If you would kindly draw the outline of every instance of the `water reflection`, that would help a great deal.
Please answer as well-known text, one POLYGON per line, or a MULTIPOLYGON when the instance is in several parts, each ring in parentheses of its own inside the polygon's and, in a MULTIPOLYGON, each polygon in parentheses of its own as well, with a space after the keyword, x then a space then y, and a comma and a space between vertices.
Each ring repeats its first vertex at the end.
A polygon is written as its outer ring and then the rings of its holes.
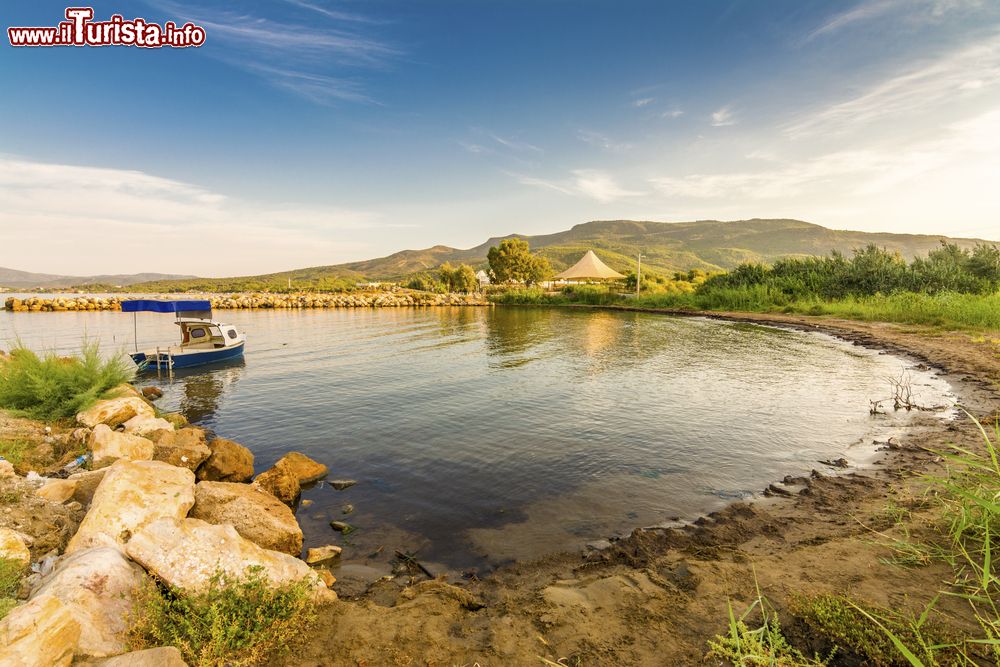
POLYGON ((216 363, 207 366, 177 370, 171 378, 168 374, 162 374, 158 377, 153 373, 146 372, 140 377, 141 383, 159 386, 165 390, 171 389, 178 397, 177 410, 190 422, 205 426, 213 424, 223 396, 234 390, 246 364, 245 359, 241 358, 216 363))

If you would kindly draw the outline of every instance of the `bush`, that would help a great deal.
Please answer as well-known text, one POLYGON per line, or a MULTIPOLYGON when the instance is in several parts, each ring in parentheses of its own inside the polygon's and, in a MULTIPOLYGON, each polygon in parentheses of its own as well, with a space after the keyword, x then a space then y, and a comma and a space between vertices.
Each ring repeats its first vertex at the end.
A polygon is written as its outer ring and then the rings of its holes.
POLYGON ((16 598, 25 569, 21 563, 10 559, 0 558, 0 620, 16 605, 16 598))
POLYGON ((40 419, 58 419, 72 416, 92 404, 110 389, 132 379, 134 372, 121 357, 115 356, 105 360, 100 357, 98 342, 85 342, 78 357, 61 357, 52 352, 40 357, 19 343, 11 350, 9 359, 0 364, 0 407, 16 411, 27 416, 40 419))
POLYGON ((176 646, 190 665, 201 667, 243 666, 260 664, 292 648, 296 640, 301 639, 315 619, 315 607, 309 586, 305 581, 280 587, 272 587, 260 567, 250 567, 242 578, 235 578, 217 571, 205 592, 191 593, 177 589, 162 590, 151 585, 137 607, 138 611, 132 621, 130 643, 134 650, 165 645, 176 646))

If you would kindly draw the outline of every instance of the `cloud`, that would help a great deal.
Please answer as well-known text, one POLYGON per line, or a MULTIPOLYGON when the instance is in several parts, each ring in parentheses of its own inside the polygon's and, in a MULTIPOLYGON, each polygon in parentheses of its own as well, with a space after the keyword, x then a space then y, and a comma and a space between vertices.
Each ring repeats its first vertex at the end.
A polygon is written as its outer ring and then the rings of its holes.
POLYGON ((541 153, 545 152, 541 148, 526 142, 519 141, 514 139, 504 138, 494 134, 490 134, 490 136, 494 141, 507 148, 517 151, 528 151, 537 153, 541 153))
POLYGON ((284 0, 289 4, 318 13, 328 18, 336 20, 366 23, 371 23, 375 22, 373 19, 359 14, 334 10, 303 0, 284 0))
POLYGON ((519 174, 509 174, 522 184, 554 191, 562 194, 587 197, 602 203, 610 203, 621 199, 643 195, 643 192, 629 190, 619 185, 612 175, 604 171, 595 169, 578 169, 570 171, 572 177, 561 181, 555 181, 519 174))
POLYGON ((663 112, 660 114, 662 118, 676 119, 683 115, 684 112, 680 108, 675 108, 668 111, 663 112))
POLYGON ((953 11, 970 8, 977 8, 983 4, 982 0, 863 0, 848 9, 838 12, 828 17, 817 27, 811 30, 800 40, 800 44, 805 44, 819 37, 832 34, 857 24, 863 24, 898 12, 902 15, 894 18, 894 25, 905 24, 909 26, 933 23, 939 20, 946 14, 953 11))
POLYGON ((807 42, 819 36, 837 31, 852 24, 872 19, 890 12, 900 5, 900 0, 866 0, 845 11, 840 12, 828 18, 819 26, 807 34, 803 41, 807 42))
POLYGON ((588 144, 613 152, 622 152, 630 150, 633 144, 622 142, 617 142, 602 134, 591 130, 582 129, 577 132, 578 138, 588 144))
POLYGON ((812 114, 785 127, 787 134, 793 138, 842 132, 857 126, 864 126, 889 117, 900 117, 923 111, 935 105, 954 105, 962 95, 981 94, 985 91, 1000 86, 1000 32, 978 42, 955 49, 933 60, 929 60, 876 84, 860 95, 812 114))
POLYGON ((272 204, 268 205, 235 199, 197 185, 132 170, 35 162, 13 156, 0 155, 0 247, 20 249, 16 257, 21 266, 58 273, 107 273, 154 270, 205 275, 248 274, 346 260, 347 251, 360 249, 362 244, 342 240, 344 231, 373 230, 387 226, 374 213, 343 208, 272 204), (106 264, 113 255, 113 266, 106 264))
POLYGON ((711 125, 715 127, 721 127, 733 125, 737 122, 733 117, 733 113, 728 106, 719 109, 711 114, 711 125))
POLYGON ((639 108, 646 106, 654 102, 656 98, 649 97, 638 99, 633 101, 632 106, 639 108))

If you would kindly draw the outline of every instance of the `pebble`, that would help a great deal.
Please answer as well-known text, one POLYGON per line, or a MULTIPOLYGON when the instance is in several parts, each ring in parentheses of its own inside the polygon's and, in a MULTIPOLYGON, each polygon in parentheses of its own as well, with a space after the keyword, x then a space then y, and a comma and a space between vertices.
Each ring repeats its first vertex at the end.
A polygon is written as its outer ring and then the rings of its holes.
POLYGON ((343 490, 352 486, 358 482, 355 480, 332 480, 328 483, 336 490, 343 490))
POLYGON ((352 531, 353 527, 345 522, 337 521, 330 521, 330 527, 339 532, 346 534, 352 531))

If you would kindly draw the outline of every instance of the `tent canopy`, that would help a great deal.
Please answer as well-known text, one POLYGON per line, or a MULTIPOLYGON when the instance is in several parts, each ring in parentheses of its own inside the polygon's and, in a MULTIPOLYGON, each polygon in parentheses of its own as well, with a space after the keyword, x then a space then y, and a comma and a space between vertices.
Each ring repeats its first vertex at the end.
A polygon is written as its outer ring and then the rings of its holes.
POLYGON ((588 250, 586 254, 574 265, 566 270, 554 276, 555 279, 621 279, 626 277, 615 271, 602 262, 592 250, 588 250))
POLYGON ((207 319, 211 317, 211 302, 207 300, 170 300, 137 299, 121 301, 121 311, 126 312, 142 312, 177 313, 179 317, 190 317, 207 319))

